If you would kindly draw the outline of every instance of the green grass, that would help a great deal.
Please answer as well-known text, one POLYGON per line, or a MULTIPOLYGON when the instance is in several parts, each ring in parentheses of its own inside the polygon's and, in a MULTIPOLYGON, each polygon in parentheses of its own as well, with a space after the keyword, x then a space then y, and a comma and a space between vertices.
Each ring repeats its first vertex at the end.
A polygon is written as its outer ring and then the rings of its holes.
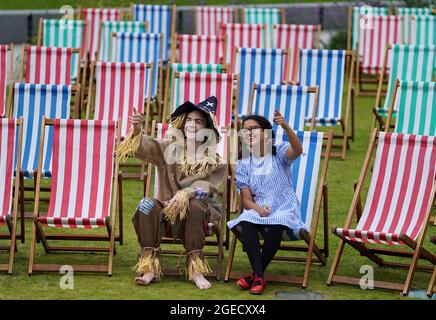
MULTIPOLYGON (((123 183, 124 195, 124 218, 125 244, 121 246, 117 245, 117 253, 114 258, 113 276, 81 274, 74 275, 74 290, 62 290, 59 285, 62 274, 33 274, 30 278, 27 273, 31 225, 31 221, 26 221, 27 238, 25 245, 19 244, 12 276, 0 275, 0 299, 181 299, 275 299, 276 291, 302 291, 301 287, 292 285, 269 283, 266 292, 261 296, 254 296, 237 289, 233 281, 228 282, 212 280, 213 288, 205 291, 196 289, 194 284, 187 282, 183 276, 177 277, 164 276, 161 282, 147 287, 140 287, 133 283, 134 274, 132 268, 136 262, 136 256, 139 248, 131 222, 131 218, 135 207, 141 197, 142 183, 138 181, 127 181, 123 183)), ((374 102, 375 97, 356 97, 356 138, 347 154, 346 161, 335 159, 330 160, 328 173, 329 199, 329 233, 333 225, 343 226, 353 195, 353 184, 358 178, 368 144, 372 117, 371 108, 374 102)), ((312 266, 307 290, 319 292, 325 295, 326 299, 410 299, 401 297, 399 293, 380 290, 361 290, 360 288, 342 285, 327 286, 326 281, 339 239, 330 234, 330 253, 327 266, 312 266)), ((386 268, 378 268, 367 259, 361 257, 347 245, 337 274, 361 277, 359 270, 362 265, 373 265, 375 280, 404 281, 407 273, 403 270, 393 270, 386 268)), ((107 262, 107 256, 103 254, 81 254, 73 253, 63 254, 53 253, 45 254, 40 243, 37 247, 37 262, 49 262, 61 264, 107 262)), ((274 274, 293 274, 299 276, 303 275, 303 266, 299 264, 273 261, 267 272, 274 274)), ((239 243, 234 261, 234 271, 250 272, 248 260, 239 243)), ((411 289, 426 289, 430 278, 430 273, 416 272, 411 289)), ((163 266, 179 264, 184 267, 184 259, 163 257, 163 266)), ((319 226, 317 240, 321 244, 322 220, 319 226)), ((429 234, 436 234, 436 226, 429 227, 429 234)), ((1 260, 6 262, 6 255, 3 251, 0 255, 1 260)), ((426 246, 434 252, 434 247, 427 241, 426 246)), ((224 271, 228 255, 226 250, 224 262, 224 271)), ((212 258, 207 260, 213 266, 212 258)))

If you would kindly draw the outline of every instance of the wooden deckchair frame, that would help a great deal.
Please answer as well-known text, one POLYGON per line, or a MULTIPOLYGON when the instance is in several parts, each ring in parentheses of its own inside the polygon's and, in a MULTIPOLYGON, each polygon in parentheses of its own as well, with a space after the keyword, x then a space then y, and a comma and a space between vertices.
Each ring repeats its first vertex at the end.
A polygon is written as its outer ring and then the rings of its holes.
MULTIPOLYGON (((403 268, 408 269, 407 277, 404 283, 397 283, 385 281, 373 281, 374 287, 390 290, 402 291, 402 295, 408 295, 414 273, 417 269, 429 271, 432 269, 428 266, 418 265, 418 259, 425 259, 436 265, 436 256, 426 250, 423 246, 424 239, 428 228, 432 205, 435 197, 436 183, 436 179, 434 180, 432 194, 426 212, 424 225, 418 236, 417 240, 413 240, 405 234, 400 234, 399 238, 412 252, 403 250, 395 249, 370 248, 363 243, 350 241, 343 236, 338 236, 340 239, 334 260, 326 284, 330 286, 334 283, 339 283, 359 286, 362 279, 337 275, 337 271, 344 247, 345 242, 358 251, 362 256, 366 256, 380 267, 387 266, 397 268, 403 268), (407 264, 395 262, 386 261, 377 255, 384 255, 408 258, 412 258, 412 262, 407 264)), ((356 211, 357 219, 359 219, 361 214, 360 210, 361 206, 361 193, 368 170, 370 166, 371 157, 375 149, 376 141, 378 141, 379 131, 375 128, 372 132, 370 142, 360 174, 353 198, 344 227, 344 228, 349 229, 352 223, 353 217, 356 211)), ((337 229, 334 225, 333 232, 337 229)))
MULTIPOLYGON (((431 278, 427 292, 427 294, 430 298, 434 292, 435 294, 436 292, 436 264, 431 278)), ((435 245, 436 243, 436 236, 433 236, 431 239, 431 243, 432 241, 435 245)))
MULTIPOLYGON (((36 264, 35 249, 36 241, 41 241, 46 253, 51 252, 65 251, 69 252, 73 251, 84 252, 109 252, 109 258, 108 265, 82 264, 72 265, 75 272, 90 272, 107 273, 109 277, 112 275, 113 259, 115 252, 115 237, 116 215, 118 187, 119 161, 116 156, 114 162, 112 169, 114 170, 112 193, 111 215, 107 217, 105 222, 108 233, 107 236, 92 234, 68 234, 64 233, 60 234, 45 234, 43 227, 40 221, 40 210, 39 212, 40 198, 41 166, 42 161, 45 131, 46 125, 54 125, 54 119, 46 119, 44 116, 43 120, 41 134, 41 146, 39 156, 39 167, 37 179, 37 186, 35 196, 34 219, 32 230, 32 240, 30 248, 28 273, 31 275, 35 272, 58 272, 63 265, 57 264, 36 264), (72 246, 50 246, 47 240, 67 240, 90 241, 109 241, 109 247, 94 247, 72 246)), ((117 122, 116 129, 116 142, 121 142, 121 127, 120 122, 117 122)))
MULTIPOLYGON (((223 184, 222 200, 221 202, 223 210, 219 224, 219 229, 216 235, 217 239, 213 240, 205 239, 205 247, 218 247, 217 252, 211 252, 203 251, 205 256, 216 257, 216 266, 212 273, 207 275, 207 277, 213 277, 217 280, 221 280, 221 272, 224 253, 225 240, 224 239, 224 230, 226 227, 226 223, 230 216, 230 194, 231 176, 228 174, 223 184)), ((151 177, 153 164, 148 163, 147 186, 146 195, 153 197, 151 194, 151 177)), ((178 238, 162 236, 161 240, 161 244, 183 244, 178 238)), ((173 249, 160 250, 162 254, 171 255, 180 255, 182 251, 173 249)), ((178 269, 164 269, 164 274, 176 276, 182 274, 178 269)), ((153 119, 152 126, 152 137, 155 137, 157 127, 157 123, 153 119)), ((228 151, 226 156, 226 160, 229 164, 229 156, 230 152, 228 151)), ((230 145, 230 136, 227 134, 227 141, 229 147, 230 145)), ((227 133, 228 128, 222 128, 222 133, 227 133)))
MULTIPOLYGON (((195 34, 201 34, 199 31, 197 17, 197 8, 196 6, 194 10, 195 10, 194 15, 194 26, 195 34)), ((237 8, 233 8, 231 9, 232 13, 233 21, 228 23, 238 23, 239 19, 238 18, 238 10, 237 8)), ((215 35, 220 35, 220 31, 222 22, 218 22, 216 27, 217 31, 217 34, 215 35)), ((224 47, 225 49, 225 46, 224 47)))
MULTIPOLYGON (((24 220, 22 217, 21 230, 21 234, 17 235, 18 204, 19 197, 18 196, 21 180, 16 178, 15 177, 13 194, 14 196, 12 213, 12 217, 7 215, 5 220, 9 233, 10 234, 0 233, 0 239, 5 239, 10 240, 9 246, 0 246, 0 250, 9 250, 9 258, 7 264, 0 264, 0 271, 5 271, 9 274, 12 274, 13 270, 14 256, 16 250, 16 239, 21 238, 23 243, 24 235, 24 220)), ((18 128, 18 146, 17 155, 19 160, 21 158, 22 144, 22 133, 23 129, 22 122, 22 118, 16 120, 18 128)), ((16 167, 16 176, 20 176, 21 174, 20 162, 17 160, 16 167)))
MULTIPOLYGON (((300 285, 304 288, 306 288, 308 281, 310 269, 312 263, 320 263, 323 265, 327 265, 328 249, 328 196, 327 174, 329 159, 329 155, 332 145, 332 132, 330 131, 325 133, 323 139, 325 142, 323 148, 325 148, 325 155, 322 165, 321 173, 317 181, 318 185, 310 233, 300 230, 300 239, 305 241, 305 245, 294 245, 281 243, 279 250, 295 252, 307 252, 306 257, 295 257, 275 255, 273 260, 295 262, 301 262, 305 263, 305 269, 303 277, 298 277, 291 275, 266 275, 266 281, 289 283, 300 285), (324 231, 324 247, 320 248, 315 241, 321 209, 321 204, 323 207, 324 231), (315 254, 316 258, 311 257, 315 254)), ((233 262, 237 240, 237 236, 233 234, 224 280, 235 279, 246 275, 246 273, 232 271, 233 262)), ((242 210, 242 205, 240 202, 240 210, 242 210)))
MULTIPOLYGON (((253 9, 257 8, 259 9, 263 9, 263 7, 249 7, 245 8, 241 8, 240 10, 241 18, 241 23, 248 23, 246 20, 244 12, 245 9, 253 9)), ((286 24, 286 10, 283 8, 276 8, 279 9, 280 15, 280 24, 286 24)), ((274 7, 270 7, 269 9, 275 9, 274 7)))
POLYGON ((6 79, 6 82, 8 82, 8 78, 10 83, 6 85, 10 88, 5 92, 5 116, 7 117, 11 117, 11 113, 10 106, 13 95, 12 96, 13 82, 13 60, 14 46, 12 43, 7 45, 7 51, 9 51, 9 58, 10 64, 8 72, 6 79))

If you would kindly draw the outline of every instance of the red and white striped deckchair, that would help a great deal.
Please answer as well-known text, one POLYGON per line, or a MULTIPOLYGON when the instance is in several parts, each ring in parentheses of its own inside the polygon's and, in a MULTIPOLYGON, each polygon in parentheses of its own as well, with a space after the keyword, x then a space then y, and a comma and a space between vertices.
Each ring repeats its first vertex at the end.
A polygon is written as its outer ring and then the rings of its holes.
MULTIPOLYGON (((51 191, 47 215, 40 215, 40 200, 41 162, 39 163, 38 178, 35 195, 34 223, 29 261, 29 274, 36 272, 59 272, 59 266, 67 264, 36 264, 35 247, 37 238, 41 239, 45 251, 76 251, 109 252, 109 261, 107 265, 72 265, 75 272, 104 272, 112 275, 112 264, 115 242, 115 222, 118 187, 117 179, 118 173, 118 160, 114 155, 115 141, 121 141, 119 123, 108 120, 101 121, 97 120, 51 119, 44 119, 41 134, 41 145, 46 146, 45 131, 49 125, 53 125, 53 163, 51 191), (105 241, 109 242, 109 246, 104 247, 70 246, 51 246, 48 240, 62 240, 105 241), (72 234, 64 234, 44 233, 46 228, 91 229, 106 227, 109 235, 88 233, 72 234)), ((42 150, 38 156, 42 159, 42 150)))
POLYGON ((99 33, 101 21, 117 21, 122 19, 122 14, 120 9, 116 8, 83 8, 80 13, 82 19, 88 21, 88 28, 87 42, 86 47, 88 51, 88 61, 96 61, 96 52, 98 48, 99 33))
POLYGON ((171 51, 172 61, 178 63, 203 64, 218 64, 222 63, 223 58, 224 38, 217 35, 199 35, 175 34, 172 42, 173 46, 171 51))
POLYGON ((233 8, 227 7, 218 7, 202 6, 198 6, 195 10, 195 33, 201 35, 218 35, 220 32, 220 27, 221 23, 235 23, 237 15, 237 10, 233 8))
POLYGON ((7 102, 7 90, 8 82, 13 80, 13 44, 9 45, 0 45, 0 117, 7 115, 8 110, 6 110, 7 102))
MULTIPOLYGON (((70 48, 27 46, 23 46, 22 61, 20 68, 20 82, 23 82, 37 84, 62 84, 67 85, 72 84, 72 80, 73 76, 71 70, 72 60, 73 54, 79 54, 81 49, 74 48, 70 48), (24 56, 26 59, 26 69, 24 75, 24 56)), ((80 66, 78 63, 77 79, 80 79, 80 66)))
POLYGON ((224 24, 224 22, 221 26, 221 36, 225 37, 224 59, 224 63, 229 65, 229 70, 233 70, 235 62, 235 48, 266 48, 266 29, 265 25, 261 24, 242 24, 230 23, 224 24))
POLYGON ((13 266, 16 241, 16 233, 18 206, 18 196, 13 197, 13 194, 18 195, 20 179, 14 179, 14 170, 19 174, 20 167, 19 163, 15 161, 16 151, 19 158, 21 154, 22 131, 21 120, 14 119, 0 118, 0 226, 7 225, 9 233, 5 234, 0 232, 0 239, 6 239, 11 241, 7 247, 9 251, 9 259, 7 264, 0 264, 0 271, 6 271, 11 275, 13 266), (12 209, 12 199, 14 199, 12 209), (18 148, 15 147, 18 143, 18 148))
POLYGON ((289 49, 289 57, 285 62, 290 65, 286 67, 288 74, 288 81, 295 82, 297 81, 296 77, 298 68, 298 48, 303 49, 314 49, 319 48, 320 42, 321 25, 310 25, 288 24, 274 24, 272 32, 272 48, 285 49, 289 49))
POLYGON ((335 275, 346 242, 379 266, 403 267, 409 269, 405 283, 398 283, 374 280, 374 287, 402 291, 404 295, 408 294, 415 269, 431 269, 427 267, 418 265, 418 259, 425 259, 436 265, 436 257, 423 247, 423 243, 429 221, 436 188, 435 174, 436 170, 436 137, 381 132, 377 134, 377 129, 374 129, 370 143, 346 222, 343 228, 334 227, 333 232, 341 239, 335 257, 328 280, 329 285, 334 282, 359 285, 361 279, 335 275), (370 164, 370 159, 378 141, 369 189, 362 215, 360 209, 361 190, 370 164), (408 264, 386 261, 378 255, 389 255, 412 258, 412 262, 408 264), (408 246, 412 251, 378 248, 379 244, 395 246, 408 246), (357 212, 358 223, 355 228, 351 228, 354 212, 357 212))

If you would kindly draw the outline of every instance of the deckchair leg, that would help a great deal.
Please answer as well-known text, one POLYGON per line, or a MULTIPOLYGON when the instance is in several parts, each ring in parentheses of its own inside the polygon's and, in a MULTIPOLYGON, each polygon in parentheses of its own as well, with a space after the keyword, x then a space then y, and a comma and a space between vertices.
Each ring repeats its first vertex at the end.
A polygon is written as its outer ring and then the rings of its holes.
POLYGON ((118 194, 118 198, 119 204, 118 202, 119 210, 119 234, 118 241, 120 245, 123 245, 123 201, 122 194, 123 196, 122 185, 122 176, 121 172, 118 176, 118 189, 119 187, 118 194))
POLYGON ((33 272, 34 260, 35 249, 36 241, 36 221, 34 221, 34 223, 32 225, 32 234, 30 247, 29 260, 28 273, 30 276, 33 272))
POLYGON ((343 251, 345 243, 341 238, 338 245, 338 246, 332 266, 328 277, 327 284, 329 286, 333 285, 332 284, 332 280, 333 278, 336 274, 343 251))
POLYGON ((234 235, 233 234, 229 252, 226 269, 224 280, 226 282, 229 280, 231 273, 232 266, 234 257, 237 240, 237 237, 234 235))
POLYGON ((436 281, 436 265, 435 267, 431 278, 427 292, 427 295, 431 298, 433 294, 433 292, 436 292, 436 287, 435 289, 436 281))
POLYGON ((22 244, 26 243, 25 242, 25 215, 24 196, 24 176, 22 172, 20 171, 19 177, 20 181, 19 180, 20 189, 19 193, 20 205, 20 239, 22 244))
POLYGON ((324 256, 327 258, 329 254, 329 242, 328 221, 328 188, 327 184, 324 184, 323 187, 322 191, 323 197, 323 209, 324 229, 324 256))
POLYGON ((12 222, 8 221, 8 226, 10 230, 11 237, 10 242, 10 250, 8 266, 8 274, 12 274, 12 270, 13 266, 14 256, 16 248, 16 226, 17 220, 16 222, 16 217, 15 215, 12 222))
POLYGON ((351 93, 351 137, 350 137, 353 142, 354 142, 355 132, 355 95, 354 88, 351 88, 350 95, 351 93))

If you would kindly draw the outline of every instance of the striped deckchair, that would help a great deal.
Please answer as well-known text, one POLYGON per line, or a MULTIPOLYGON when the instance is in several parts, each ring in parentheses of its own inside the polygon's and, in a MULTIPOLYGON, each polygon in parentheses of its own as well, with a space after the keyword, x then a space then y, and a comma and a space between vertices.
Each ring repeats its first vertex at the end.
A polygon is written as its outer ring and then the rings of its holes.
POLYGON ((196 6, 195 11, 195 33, 201 35, 220 35, 220 27, 222 23, 233 23, 237 22, 237 12, 235 8, 225 7, 196 6))
POLYGON ((154 5, 132 4, 132 10, 133 21, 147 21, 148 23, 149 32, 154 33, 163 33, 163 62, 166 64, 169 58, 170 42, 172 36, 175 31, 176 15, 176 5, 154 5))
POLYGON ((0 45, 0 117, 3 116, 8 115, 9 110, 7 110, 7 92, 8 84, 13 78, 13 45, 0 45))
POLYGON ((365 23, 363 19, 361 22, 362 15, 367 16, 384 16, 388 15, 388 8, 384 7, 373 7, 364 5, 366 6, 352 7, 350 5, 348 15, 348 21, 347 44, 347 50, 356 50, 359 37, 359 27, 361 23, 365 23))
POLYGON ((72 48, 80 49, 80 54, 74 54, 72 58, 71 71, 72 79, 80 83, 80 80, 77 81, 77 72, 79 68, 78 64, 81 62, 86 63, 86 47, 87 25, 87 21, 77 20, 66 20, 46 19, 40 18, 38 38, 38 46, 72 48))
POLYGON ((372 77, 379 74, 383 69, 383 56, 388 45, 403 44, 404 42, 403 30, 404 18, 400 16, 370 16, 368 20, 368 25, 359 28, 359 39, 358 46, 356 82, 358 83, 357 92, 359 94, 368 93, 373 94, 373 90, 367 90, 362 87, 362 83, 374 83, 375 79, 371 78, 372 77))
POLYGON ((26 45, 27 46, 23 46, 22 55, 22 61, 20 67, 20 82, 23 82, 39 84, 63 84, 68 85, 73 83, 74 75, 78 75, 74 78, 80 79, 80 66, 78 63, 76 73, 72 73, 72 59, 74 54, 78 55, 80 51, 79 49, 70 48, 48 47, 42 47, 26 45), (26 59, 26 69, 24 75, 24 60, 26 59))
MULTIPOLYGON (((161 92, 162 82, 161 84, 162 74, 162 34, 156 33, 134 33, 118 32, 113 34, 112 43, 112 52, 111 61, 120 62, 146 62, 144 63, 152 62, 154 66, 153 70, 151 96, 153 99, 157 99, 161 92)), ((148 88, 145 88, 145 93, 147 92, 148 88)), ((159 98, 161 100, 160 95, 159 98)))
POLYGON ((398 133, 436 136, 436 82, 408 81, 401 81, 397 80, 394 85, 393 100, 390 107, 385 128, 385 132, 389 129, 394 111, 397 112, 394 132, 398 133))
POLYGON ((69 264, 64 262, 57 264, 37 264, 35 251, 36 247, 36 240, 40 239, 46 252, 67 251, 76 251, 107 252, 109 256, 108 264, 71 264, 75 272, 103 272, 112 275, 112 265, 115 243, 115 227, 116 205, 118 190, 117 178, 118 174, 118 160, 114 155, 115 141, 121 140, 119 127, 115 121, 60 119, 44 119, 42 124, 40 158, 44 157, 42 151, 46 146, 47 142, 45 133, 48 126, 52 126, 52 133, 53 174, 47 215, 40 215, 40 180, 42 168, 40 161, 35 195, 34 218, 34 226, 32 230, 32 242, 30 248, 28 273, 39 272, 58 272, 61 265, 69 264), (56 240, 93 241, 106 241, 110 245, 97 247, 82 246, 52 246, 50 242, 56 240), (77 234, 67 233, 56 234, 51 232, 46 234, 45 229, 71 229, 82 228, 87 230, 106 227, 109 235, 98 234, 90 232, 77 234))
POLYGON ((111 42, 113 32, 143 33, 147 31, 148 27, 147 22, 133 21, 102 21, 101 24, 100 37, 97 55, 99 61, 111 61, 111 42))
MULTIPOLYGON (((95 85, 95 92, 94 113, 92 118, 95 120, 111 120, 120 121, 120 128, 121 136, 125 137, 130 126, 130 117, 133 113, 133 107, 140 113, 145 114, 148 118, 151 96, 151 79, 153 64, 126 62, 99 62, 93 63, 90 79, 96 78, 95 85)), ((88 101, 86 118, 90 120, 91 114, 91 98, 88 101)), ((93 84, 91 79, 89 90, 88 96, 92 97, 93 84)))
MULTIPOLYGON (((315 117, 315 126, 333 126, 341 124, 343 134, 339 137, 342 139, 341 152, 337 153, 332 152, 331 156, 341 156, 344 160, 348 146, 350 118, 351 115, 351 140, 354 136, 354 93, 352 89, 352 83, 354 60, 354 53, 341 50, 301 49, 299 55, 299 70, 298 81, 300 85, 305 86, 319 87, 319 94, 317 107, 315 117), (345 115, 342 117, 342 100, 345 82, 349 83, 348 84, 346 96, 345 115), (346 73, 346 63, 347 57, 351 67, 348 80, 346 73)), ((313 111, 306 109, 306 119, 311 119, 313 111)))
MULTIPOLYGON (((416 269, 432 270, 427 266, 418 266, 418 259, 426 259, 436 265, 436 257, 424 248, 423 244, 436 189, 435 175, 436 171, 436 142, 435 137, 379 132, 375 128, 372 133, 368 150, 344 227, 342 228, 334 227, 332 232, 340 238, 335 258, 330 273, 327 284, 340 283, 359 285, 362 279, 336 275, 339 262, 344 248, 344 243, 348 244, 379 266, 403 267, 409 270, 405 283, 398 283, 376 280, 372 281, 372 285, 377 288, 402 291, 403 295, 408 294, 413 276, 416 269), (378 141, 374 162, 372 168, 371 180, 363 212, 360 212, 361 191, 370 165, 371 157, 376 146, 378 141), (378 255, 400 256, 404 258, 412 258, 411 263, 402 263, 386 261, 378 255), (380 244, 397 247, 405 246, 413 251, 379 248, 380 244), (352 223, 354 212, 358 213, 357 219, 359 223, 353 230, 352 223)), ((382 276, 383 271, 379 270, 373 274, 382 276)))
POLYGON ((296 82, 296 75, 298 68, 298 48, 305 49, 314 49, 319 48, 320 42, 321 25, 309 25, 287 24, 277 24, 273 25, 272 36, 272 48, 289 49, 289 56, 288 63, 289 67, 285 68, 288 70, 288 80, 292 82, 296 82))
POLYGON ((0 271, 5 271, 12 275, 15 251, 16 249, 18 205, 18 197, 20 185, 20 179, 14 179, 14 171, 19 174, 20 170, 20 165, 14 165, 16 156, 21 157, 21 146, 22 132, 21 119, 18 120, 14 119, 0 118, 0 226, 7 225, 9 233, 0 233, 0 239, 5 239, 10 240, 9 244, 7 248, 9 252, 8 264, 0 263, 0 271), (14 200, 12 203, 13 194, 15 194, 14 200))
POLYGON ((80 10, 80 18, 88 22, 87 41, 86 45, 88 57, 87 60, 90 61, 96 61, 96 55, 99 45, 100 25, 102 21, 118 21, 122 19, 122 14, 120 9, 114 8, 84 8, 80 10))
POLYGON ((436 69, 436 46, 422 45, 394 45, 386 47, 382 72, 380 74, 375 106, 373 109, 375 119, 377 119, 380 125, 380 129, 382 129, 393 98, 393 91, 395 87, 395 83, 396 79, 402 80, 425 81, 433 81, 436 69), (382 105, 382 88, 388 64, 390 60, 390 68, 386 98, 382 105))
MULTIPOLYGON (((303 278, 292 275, 266 275, 266 281, 275 281, 299 284, 304 288, 307 286, 310 269, 312 263, 319 263, 326 265, 326 259, 328 255, 328 217, 327 194, 327 172, 332 139, 332 132, 299 131, 295 133, 302 143, 304 155, 301 156, 294 161, 292 167, 292 183, 295 187, 295 192, 300 204, 301 218, 310 229, 310 233, 303 230, 286 230, 282 237, 283 241, 279 249, 288 252, 302 251, 307 253, 306 257, 295 257, 276 254, 273 260, 286 261, 296 261, 305 263, 305 269, 303 278), (323 232, 324 248, 320 248, 315 241, 322 205, 324 224, 323 232), (304 240, 306 245, 292 245, 285 242, 296 241, 299 240, 304 240), (325 157, 321 163, 322 150, 325 143, 325 157), (314 253, 316 258, 311 257, 314 253)), ((228 259, 226 272, 224 280, 226 281, 230 278, 239 278, 243 274, 231 271, 237 239, 241 234, 240 230, 236 230, 235 235, 232 240, 228 259)))
POLYGON ((287 85, 253 84, 252 93, 250 100, 249 114, 253 114, 260 115, 268 119, 273 125, 273 129, 275 133, 275 142, 278 143, 288 139, 282 127, 273 122, 275 110, 279 111, 294 131, 304 131, 305 125, 305 114, 306 110, 313 110, 310 126, 310 130, 313 130, 315 118, 316 107, 318 96, 318 87, 313 87, 293 86, 287 85))
POLYGON ((409 40, 410 44, 421 45, 436 45, 436 15, 427 15, 425 16, 412 16, 411 19, 410 36, 409 40))
POLYGON ((232 119, 232 115, 236 116, 232 109, 234 81, 238 79, 233 74, 227 73, 208 73, 186 72, 175 72, 173 91, 171 102, 171 110, 173 111, 180 105, 189 100, 190 101, 196 104, 213 95, 217 98, 218 104, 216 114, 217 122, 220 127, 230 127, 232 119))
POLYGON ((236 59, 235 64, 234 73, 239 75, 238 102, 238 115, 241 116, 248 114, 250 95, 250 90, 253 83, 260 84, 280 84, 287 79, 287 71, 284 67, 289 56, 288 50, 284 49, 268 49, 246 48, 236 48, 235 53, 236 59))
POLYGON ((173 46, 171 51, 172 61, 179 63, 206 64, 217 64, 222 63, 223 58, 224 38, 216 35, 199 35, 175 34, 173 38, 173 46))
POLYGON ((201 64, 179 63, 171 63, 171 60, 169 64, 169 69, 166 73, 165 102, 163 110, 162 119, 165 123, 169 108, 171 100, 172 86, 174 75, 177 72, 196 72, 217 73, 221 73, 227 71, 227 68, 221 64, 201 64))
POLYGON ((224 63, 229 65, 230 70, 233 70, 235 62, 235 48, 265 48, 266 44, 265 36, 266 32, 265 29, 265 25, 259 24, 237 24, 233 23, 224 24, 224 22, 221 26, 221 36, 226 38, 224 52, 224 63))
POLYGON ((404 17, 404 38, 406 43, 409 43, 410 37, 410 31, 411 17, 414 16, 422 16, 431 15, 431 9, 427 7, 428 8, 410 7, 397 7, 396 10, 396 15, 404 17))
POLYGON ((271 40, 272 28, 274 24, 282 24, 286 23, 285 13, 284 9, 275 8, 255 7, 250 8, 242 8, 241 16, 242 18, 242 23, 253 24, 262 24, 266 25, 266 47, 271 47, 271 40))
MULTIPOLYGON (((433 293, 436 293, 436 264, 435 266, 432 277, 430 281, 429 286, 427 291, 427 295, 430 297, 432 297, 433 293)), ((436 236, 433 236, 431 239, 431 243, 432 241, 435 245, 436 243, 436 236)))

